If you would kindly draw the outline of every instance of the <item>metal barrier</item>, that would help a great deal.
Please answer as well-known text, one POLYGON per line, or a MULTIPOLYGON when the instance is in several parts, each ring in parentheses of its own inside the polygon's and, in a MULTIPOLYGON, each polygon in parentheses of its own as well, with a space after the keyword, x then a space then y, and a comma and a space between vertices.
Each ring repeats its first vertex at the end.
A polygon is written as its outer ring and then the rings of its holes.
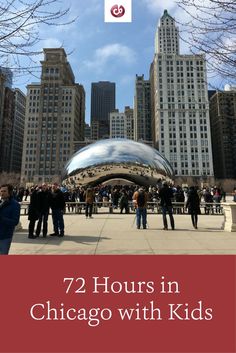
MULTIPOLYGON (((112 202, 108 201, 102 202, 94 202, 93 207, 93 214, 102 213, 120 213, 120 208, 113 205, 112 202)), ((222 206, 221 203, 209 203, 201 202, 200 205, 201 214, 212 215, 220 215, 224 214, 223 204, 222 206)), ((65 214, 80 214, 85 213, 86 202, 66 202, 65 214)), ((185 203, 179 202, 173 202, 173 213, 181 215, 182 214, 188 214, 188 211, 185 206, 185 203)), ((147 202, 147 209, 148 213, 154 213, 161 214, 161 207, 158 202, 147 202)), ((29 202, 21 202, 21 216, 28 215, 29 202)), ((135 208, 132 202, 129 202, 129 213, 135 213, 135 208)))

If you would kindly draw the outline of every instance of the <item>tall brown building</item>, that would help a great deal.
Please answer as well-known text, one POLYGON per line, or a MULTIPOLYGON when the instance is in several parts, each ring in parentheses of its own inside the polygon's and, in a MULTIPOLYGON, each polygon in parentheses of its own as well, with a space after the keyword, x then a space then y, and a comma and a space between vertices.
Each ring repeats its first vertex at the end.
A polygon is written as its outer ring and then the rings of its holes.
POLYGON ((85 106, 85 92, 83 86, 75 83, 75 78, 65 52, 63 48, 44 49, 44 60, 41 62, 42 66, 41 83, 27 85, 26 117, 21 177, 22 182, 31 182, 38 183, 44 181, 56 181, 60 179, 62 169, 70 157, 74 152, 74 141, 84 141, 85 106))
POLYGON ((14 91, 7 87, 5 88, 4 97, 4 102, 3 106, 1 127, 0 132, 0 172, 10 172, 10 161, 12 146, 12 134, 14 123, 14 91))
POLYGON ((26 98, 23 92, 18 89, 12 89, 12 81, 13 75, 10 69, 0 67, 0 172, 17 173, 18 175, 21 171, 22 152, 23 144, 24 129, 25 115, 25 106, 26 98))
POLYGON ((230 90, 228 91, 217 92, 210 98, 210 120, 211 124, 212 144, 213 155, 214 173, 216 178, 236 178, 236 90, 230 90))

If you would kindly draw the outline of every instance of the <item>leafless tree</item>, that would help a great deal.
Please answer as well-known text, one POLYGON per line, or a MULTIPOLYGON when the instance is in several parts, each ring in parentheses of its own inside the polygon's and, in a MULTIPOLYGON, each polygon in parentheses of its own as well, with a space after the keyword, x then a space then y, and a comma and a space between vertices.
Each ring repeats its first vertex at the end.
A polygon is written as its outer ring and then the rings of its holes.
POLYGON ((188 36, 182 35, 182 36, 190 45, 192 53, 200 52, 205 53, 210 68, 221 77, 229 82, 235 82, 236 76, 236 0, 177 0, 178 5, 186 16, 182 18, 188 18, 188 20, 182 22, 183 30, 188 32, 188 36))
POLYGON ((36 65, 34 58, 36 55, 40 54, 40 50, 35 50, 36 44, 40 42, 40 26, 44 25, 49 26, 63 26, 74 22, 76 18, 74 18, 68 21, 66 19, 70 9, 60 7, 60 1, 56 0, 1 0, 0 5, 0 66, 5 67, 11 66, 15 71, 23 72, 25 70, 29 71, 32 66, 36 65), (23 61, 28 63, 22 65, 23 61), (27 58, 27 60, 21 60, 27 58))

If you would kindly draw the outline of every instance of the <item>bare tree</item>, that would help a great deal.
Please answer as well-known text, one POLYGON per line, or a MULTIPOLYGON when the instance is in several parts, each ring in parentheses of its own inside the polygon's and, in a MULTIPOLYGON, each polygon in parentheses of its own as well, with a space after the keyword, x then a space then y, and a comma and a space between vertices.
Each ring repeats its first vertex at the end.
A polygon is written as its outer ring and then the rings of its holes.
POLYGON ((55 26, 63 26, 73 22, 77 19, 75 18, 69 21, 65 20, 69 12, 69 8, 60 8, 60 1, 56 0, 1 0, 0 5, 0 66, 5 67, 10 67, 16 71, 29 71, 29 67, 36 64, 33 57, 41 53, 33 48, 40 42, 40 25, 55 26), (27 58, 27 64, 22 65, 22 59, 27 58))
POLYGON ((182 22, 181 25, 188 33, 188 37, 181 35, 190 46, 193 53, 200 52, 205 53, 210 68, 221 77, 228 80, 230 82, 235 82, 236 76, 236 0, 177 0, 178 5, 187 16, 182 17, 190 19, 182 22))

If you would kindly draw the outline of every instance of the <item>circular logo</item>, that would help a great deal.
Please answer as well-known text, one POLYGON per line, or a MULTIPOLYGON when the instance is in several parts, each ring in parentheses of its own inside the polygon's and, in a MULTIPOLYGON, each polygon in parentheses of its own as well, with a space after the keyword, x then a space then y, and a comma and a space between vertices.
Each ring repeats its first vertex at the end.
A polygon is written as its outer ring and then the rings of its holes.
POLYGON ((115 18, 122 17, 125 13, 125 9, 122 5, 118 6, 119 5, 116 5, 112 6, 112 7, 110 11, 112 16, 117 17, 115 18))

